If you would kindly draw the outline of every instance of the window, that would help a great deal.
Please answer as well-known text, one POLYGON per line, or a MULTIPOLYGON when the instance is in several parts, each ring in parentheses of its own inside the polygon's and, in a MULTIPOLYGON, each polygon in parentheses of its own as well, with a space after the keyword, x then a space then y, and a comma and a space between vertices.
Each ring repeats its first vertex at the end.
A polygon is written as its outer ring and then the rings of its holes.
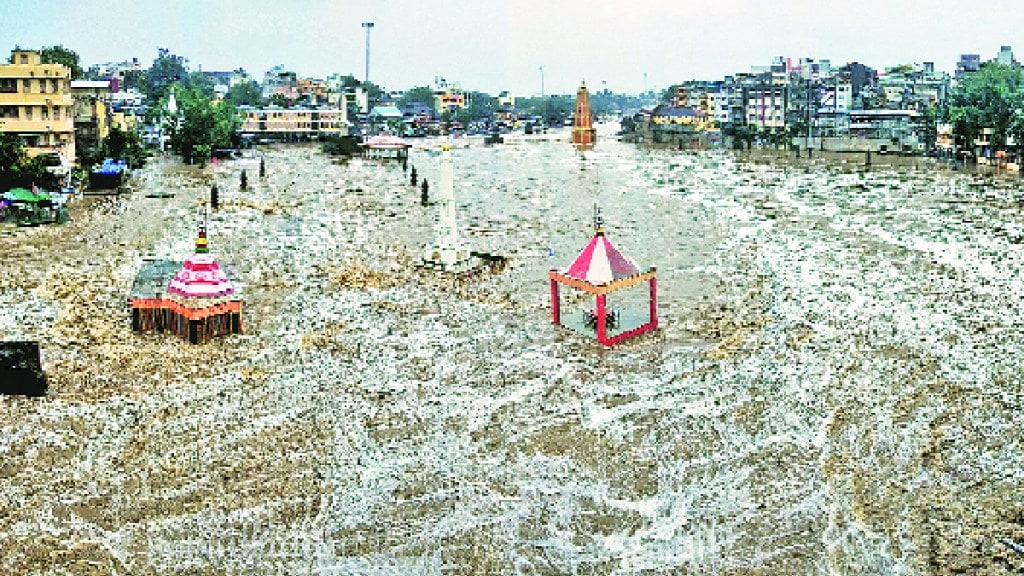
POLYGON ((45 121, 49 120, 49 109, 45 107, 41 109, 41 119, 45 121))
POLYGON ((61 108, 58 107, 54 108, 53 119, 56 121, 60 120, 60 109, 61 108))
POLYGON ((28 64, 28 58, 27 54, 21 54, 20 57, 20 63, 23 64, 28 64))
POLYGON ((40 93, 46 93, 46 84, 45 80, 41 80, 39 81, 40 93))
POLYGON ((22 92, 26 93, 31 92, 31 85, 30 80, 26 79, 23 80, 22 92))
POLYGON ((17 80, 8 78, 0 78, 0 93, 17 93, 17 80))
POLYGON ((25 116, 26 120, 32 120, 33 118, 33 108, 30 106, 26 107, 25 108, 25 116))
POLYGON ((55 93, 58 92, 58 83, 56 79, 52 79, 51 82, 51 91, 55 93))

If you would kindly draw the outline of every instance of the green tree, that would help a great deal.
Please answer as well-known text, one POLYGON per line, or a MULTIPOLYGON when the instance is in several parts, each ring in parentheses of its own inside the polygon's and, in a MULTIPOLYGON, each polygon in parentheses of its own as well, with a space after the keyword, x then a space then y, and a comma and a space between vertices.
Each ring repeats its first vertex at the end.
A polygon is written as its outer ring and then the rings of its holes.
POLYGON ((74 51, 66 48, 61 45, 43 47, 40 52, 42 63, 48 63, 61 64, 67 67, 71 70, 71 79, 77 79, 82 78, 83 72, 79 62, 79 55, 74 51))
POLYGON ((165 96, 167 90, 173 83, 182 81, 188 74, 186 59, 181 56, 175 55, 165 48, 158 48, 158 55, 151 66, 145 73, 140 83, 140 87, 150 102, 156 102, 165 96))
POLYGON ((57 177, 48 171, 41 157, 29 158, 21 139, 17 135, 7 132, 0 132, 0 191, 6 191, 15 187, 29 188, 34 184, 44 188, 55 188, 59 183, 57 177))
POLYGON ((116 125, 111 127, 107 136, 104 140, 102 147, 105 157, 117 158, 126 160, 131 168, 138 168, 145 162, 145 153, 139 135, 134 131, 122 130, 120 126, 116 125))
POLYGON ((342 83, 341 84, 342 88, 345 89, 355 88, 360 86, 363 84, 358 80, 353 75, 349 74, 341 78, 342 83))
POLYGON ((274 93, 270 99, 270 104, 274 106, 281 107, 288 107, 288 101, 284 94, 280 93, 274 93))
POLYGON ((470 92, 466 94, 466 105, 464 108, 467 112, 467 116, 470 121, 489 121, 494 119, 497 107, 497 103, 496 99, 487 93, 477 92, 470 92))
POLYGON ((1007 135, 1018 134, 1024 129, 1024 78, 1024 70, 1018 67, 989 62, 982 65, 981 69, 965 76, 952 91, 948 101, 947 120, 953 124, 955 134, 968 147, 981 134, 981 130, 988 128, 993 129, 992 142, 993 150, 1005 147, 1007 135))
POLYGON ((436 101, 433 89, 427 86, 418 86, 405 91, 404 95, 398 100, 397 104, 401 107, 408 107, 414 104, 422 104, 427 106, 432 110, 436 111, 436 101))
POLYGON ((660 97, 660 102, 666 103, 670 103, 674 102, 676 96, 677 88, 681 85, 677 84, 673 84, 667 88, 663 91, 660 97))
POLYGON ((384 92, 383 88, 373 83, 368 81, 363 81, 362 86, 367 92, 368 98, 371 103, 380 101, 381 97, 383 96, 384 92))
POLYGON ((175 88, 176 99, 180 115, 180 122, 174 130, 170 141, 172 149, 180 155, 188 163, 199 162, 203 164, 209 157, 210 150, 231 147, 232 138, 240 123, 234 105, 229 101, 215 102, 197 89, 192 87, 175 88))
POLYGON ((208 98, 213 98, 215 93, 215 88, 213 80, 201 72, 189 72, 185 77, 183 83, 186 87, 194 88, 208 98))
POLYGON ((256 83, 252 81, 244 81, 231 86, 225 98, 237 106, 241 106, 245 105, 252 106, 258 106, 262 104, 262 95, 256 83))

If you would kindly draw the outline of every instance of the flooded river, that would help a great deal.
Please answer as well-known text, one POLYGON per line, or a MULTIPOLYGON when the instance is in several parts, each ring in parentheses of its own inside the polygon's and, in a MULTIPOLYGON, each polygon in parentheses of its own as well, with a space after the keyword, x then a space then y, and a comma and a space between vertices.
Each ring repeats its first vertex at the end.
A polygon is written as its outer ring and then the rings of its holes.
MULTIPOLYGON (((461 232, 473 250, 508 256, 508 267, 461 279, 415 266, 433 231, 434 207, 425 208, 401 167, 356 159, 340 163, 305 145, 264 148, 268 177, 259 179, 257 156, 197 169, 160 157, 135 175, 130 195, 76 201, 69 225, 0 229, 0 338, 40 340, 51 393, 44 399, 0 397, 0 572, 16 574, 843 574, 1009 574, 1024 569, 1024 557, 1006 542, 1024 543, 1024 456, 1019 422, 1024 403, 1024 192, 1016 181, 945 171, 736 156, 730 152, 645 150, 605 138, 583 157, 562 141, 530 141, 453 149, 461 232), (223 206, 210 216, 210 248, 245 295, 246 334, 192 347, 167 335, 131 333, 126 297, 144 256, 182 259, 192 251, 198 209, 216 182, 223 206), (642 268, 658 266, 660 330, 608 350, 583 335, 551 326, 547 270, 568 265, 591 237, 594 203, 600 204, 609 239, 642 268), (238 190, 241 170, 247 170, 251 190, 238 190)), ((440 143, 418 141, 409 161, 436 192, 440 143)))

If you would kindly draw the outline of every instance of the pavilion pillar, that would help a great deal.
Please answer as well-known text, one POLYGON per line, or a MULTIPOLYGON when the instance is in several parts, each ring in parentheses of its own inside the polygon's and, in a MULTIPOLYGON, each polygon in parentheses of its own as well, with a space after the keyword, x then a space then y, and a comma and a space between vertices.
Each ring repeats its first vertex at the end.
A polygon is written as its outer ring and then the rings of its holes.
POLYGON ((606 295, 600 294, 596 296, 596 323, 597 338, 600 343, 604 344, 606 340, 606 295))
POLYGON ((550 287, 552 307, 552 323, 557 325, 560 324, 560 303, 558 283, 553 277, 550 281, 550 287))
MULTIPOLYGON (((658 325, 657 306, 657 285, 656 278, 652 277, 649 282, 650 290, 650 322, 655 329, 658 325)), ((652 267, 651 272, 656 271, 656 268, 652 267)))

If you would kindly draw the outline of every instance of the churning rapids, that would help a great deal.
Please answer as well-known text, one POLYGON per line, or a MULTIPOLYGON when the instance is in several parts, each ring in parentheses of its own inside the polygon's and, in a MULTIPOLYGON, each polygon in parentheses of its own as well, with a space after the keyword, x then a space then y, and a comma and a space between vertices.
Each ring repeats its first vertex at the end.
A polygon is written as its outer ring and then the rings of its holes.
MULTIPOLYGON (((51 393, 44 399, 0 397, 0 572, 7 574, 844 574, 1009 574, 1024 569, 1024 556, 1010 545, 1024 543, 1024 453, 1019 422, 1024 406, 1024 205, 1018 182, 930 168, 886 168, 703 151, 646 150, 604 138, 582 158, 563 140, 454 148, 459 224, 472 249, 508 256, 508 267, 460 279, 416 267, 422 247, 431 239, 435 208, 423 208, 400 165, 333 160, 311 145, 266 148, 267 177, 260 180, 255 156, 198 169, 159 157, 135 175, 130 194, 76 201, 69 225, 0 229, 0 338, 40 340, 51 393), (210 248, 246 297, 246 333, 197 347, 160 334, 132 334, 125 299, 143 256, 183 258, 191 251, 198 208, 216 181, 222 206, 210 216, 210 248), (658 266, 660 330, 610 350, 550 323, 547 270, 570 262, 590 238, 593 203, 601 204, 609 238, 641 267, 658 266), (243 168, 252 189, 237 190, 243 168)), ((438 142, 420 142, 409 160, 423 178, 436 183, 438 142)))

